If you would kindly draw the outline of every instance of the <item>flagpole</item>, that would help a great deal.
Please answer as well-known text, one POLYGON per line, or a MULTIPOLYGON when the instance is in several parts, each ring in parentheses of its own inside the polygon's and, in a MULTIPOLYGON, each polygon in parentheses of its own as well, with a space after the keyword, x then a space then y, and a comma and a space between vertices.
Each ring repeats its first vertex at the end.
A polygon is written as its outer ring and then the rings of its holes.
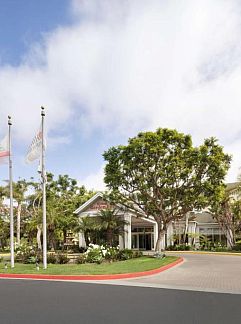
POLYGON ((14 268, 14 229, 13 210, 13 195, 12 176, 12 157, 11 138, 11 129, 12 123, 11 118, 12 117, 8 116, 8 122, 9 134, 8 138, 9 154, 9 186, 10 210, 10 248, 11 268, 14 268))
POLYGON ((43 213, 43 268, 46 269, 47 269, 47 242, 46 223, 46 184, 45 165, 45 152, 44 137, 45 139, 44 132, 44 120, 45 114, 44 107, 41 107, 41 114, 42 120, 41 124, 42 130, 42 139, 41 158, 41 169, 42 185, 42 189, 43 201, 42 205, 43 213))

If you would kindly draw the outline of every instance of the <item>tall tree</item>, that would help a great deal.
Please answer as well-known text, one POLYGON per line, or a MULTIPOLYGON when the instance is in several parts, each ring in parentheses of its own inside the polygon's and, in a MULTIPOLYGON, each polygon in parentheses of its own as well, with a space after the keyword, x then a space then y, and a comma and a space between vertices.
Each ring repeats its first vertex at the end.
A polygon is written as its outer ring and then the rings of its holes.
POLYGON ((210 210, 213 216, 218 222, 224 233, 227 239, 229 247, 233 247, 236 242, 236 237, 240 235, 241 227, 241 205, 240 186, 234 191, 236 192, 231 192, 227 190, 224 191, 221 199, 217 201, 213 201, 210 210))
POLYGON ((202 145, 198 147, 193 147, 191 136, 180 133, 175 130, 170 130, 165 129, 159 129, 155 132, 145 132, 139 133, 137 137, 129 139, 128 145, 113 147, 106 151, 103 155, 107 163, 105 169, 105 181, 111 192, 113 200, 120 203, 140 216, 148 217, 152 216, 157 223, 158 229, 158 237, 155 250, 160 251, 162 247, 161 243, 166 232, 168 224, 172 221, 180 219, 190 211, 208 206, 213 199, 218 200, 224 187, 223 182, 231 160, 231 157, 223 152, 223 148, 217 144, 217 140, 213 138, 206 139, 202 145))
POLYGON ((42 191, 38 182, 35 182, 33 178, 32 178, 30 183, 29 184, 32 189, 32 193, 27 197, 28 207, 28 213, 29 217, 27 219, 25 228, 28 234, 29 239, 33 240, 32 239, 33 236, 36 235, 36 239, 38 248, 38 250, 42 250, 41 236, 42 234, 42 191))
POLYGON ((13 195, 14 199, 17 203, 17 224, 16 237, 17 235, 16 241, 18 245, 20 245, 21 227, 21 218, 22 208, 23 204, 26 199, 26 197, 25 196, 28 189, 29 184, 27 183, 25 179, 21 179, 16 182, 13 183, 13 195))
POLYGON ((48 226, 49 234, 53 234, 50 240, 51 242, 55 234, 59 235, 60 231, 63 235, 63 240, 65 243, 67 231, 75 229, 78 224, 78 216, 73 213, 76 208, 81 204, 88 200, 93 194, 93 193, 86 190, 84 186, 79 186, 76 180, 71 178, 67 175, 59 175, 55 181, 52 174, 48 174, 47 191, 47 208, 48 226))
MULTIPOLYGON (((79 186, 76 180, 71 178, 67 175, 59 175, 57 179, 55 179, 53 173, 47 173, 46 191, 47 211, 47 227, 48 243, 51 248, 56 249, 59 243, 65 243, 66 234, 68 230, 74 230, 78 224, 78 216, 73 213, 75 209, 89 199, 94 193, 86 190, 83 186, 79 186)), ((40 184, 32 179, 30 183, 33 192, 27 197, 29 218, 26 224, 26 231, 27 229, 31 238, 34 233, 38 236, 37 237, 38 248, 41 249, 42 223, 42 193, 40 184)))
POLYGON ((10 236, 9 227, 9 211, 6 205, 4 205, 5 192, 5 188, 2 186, 0 186, 0 249, 2 249, 7 246, 7 242, 10 236))
MULTIPOLYGON (((20 244, 20 240, 21 222, 21 218, 22 208, 24 203, 26 199, 26 197, 25 197, 29 184, 25 179, 21 179, 16 182, 13 182, 13 198, 17 205, 15 210, 16 210, 17 221, 16 236, 17 240, 15 241, 19 244, 20 244)), ((7 199, 9 196, 9 185, 7 184, 6 186, 2 187, 2 193, 7 199)))

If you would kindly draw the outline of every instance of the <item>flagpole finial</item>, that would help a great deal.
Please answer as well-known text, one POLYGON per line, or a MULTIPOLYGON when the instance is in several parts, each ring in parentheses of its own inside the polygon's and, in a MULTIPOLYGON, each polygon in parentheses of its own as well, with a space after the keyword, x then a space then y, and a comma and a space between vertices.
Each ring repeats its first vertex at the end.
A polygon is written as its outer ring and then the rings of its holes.
POLYGON ((8 125, 11 126, 12 125, 11 116, 8 116, 8 125))
POLYGON ((41 116, 45 116, 45 109, 42 105, 41 108, 41 116))

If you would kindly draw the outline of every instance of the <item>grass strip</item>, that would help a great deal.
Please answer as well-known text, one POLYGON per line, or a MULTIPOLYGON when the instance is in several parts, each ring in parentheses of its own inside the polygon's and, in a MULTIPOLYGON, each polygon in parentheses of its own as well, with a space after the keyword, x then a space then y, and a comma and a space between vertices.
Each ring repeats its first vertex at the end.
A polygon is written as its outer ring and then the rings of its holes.
POLYGON ((119 261, 110 263, 94 264, 66 264, 62 265, 56 264, 48 264, 48 268, 46 270, 42 269, 42 265, 40 263, 40 269, 38 272, 34 264, 25 264, 15 263, 15 268, 11 269, 9 263, 7 269, 4 269, 4 263, 0 263, 0 273, 25 274, 38 274, 61 275, 87 275, 108 274, 112 274, 131 273, 152 270, 176 261, 179 257, 168 256, 163 259, 159 259, 146 256, 138 258, 124 261, 119 261))

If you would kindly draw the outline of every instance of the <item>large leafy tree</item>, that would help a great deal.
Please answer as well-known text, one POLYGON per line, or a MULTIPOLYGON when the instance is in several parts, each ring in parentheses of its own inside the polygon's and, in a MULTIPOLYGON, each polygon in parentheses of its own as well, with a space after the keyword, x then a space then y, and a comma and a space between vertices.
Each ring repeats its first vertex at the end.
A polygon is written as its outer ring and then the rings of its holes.
MULTIPOLYGON (((47 211, 47 237, 50 247, 55 249, 60 242, 65 242, 67 230, 74 230, 78 224, 78 216, 73 213, 76 208, 90 198, 93 194, 92 192, 88 192, 83 186, 79 186, 76 180, 71 178, 67 175, 59 175, 55 180, 53 173, 47 173, 46 193, 47 211)), ((31 184, 33 191, 28 198, 28 202, 29 206, 28 211, 30 216, 27 223, 26 228, 29 232, 29 236, 37 235, 37 241, 39 249, 41 249, 42 221, 42 192, 40 184, 32 180, 31 184)))
POLYGON ((2 249, 7 246, 7 242, 9 238, 10 233, 9 228, 9 212, 7 207, 3 203, 5 195, 5 188, 2 186, 0 186, 0 249, 2 249))
POLYGON ((227 190, 223 192, 222 199, 213 202, 211 206, 210 210, 213 216, 218 222, 224 233, 227 239, 229 246, 232 247, 235 245, 237 237, 240 238, 241 226, 241 203, 240 186, 238 186, 236 190, 232 191, 227 190))
POLYGON ((158 229, 158 237, 156 245, 156 250, 161 250, 161 243, 170 222, 181 218, 188 212, 194 209, 200 209, 209 205, 211 201, 219 199, 224 187, 223 181, 229 166, 231 160, 230 156, 224 153, 222 147, 217 144, 217 140, 213 138, 206 139, 203 144, 198 147, 193 147, 191 136, 180 133, 175 130, 170 130, 165 129, 159 129, 155 132, 145 132, 139 133, 137 137, 129 139, 128 145, 113 147, 106 151, 103 155, 107 163, 105 169, 105 181, 111 192, 113 200, 120 203, 140 216, 149 217, 153 217, 157 223, 158 229))
MULTIPOLYGON (((26 193, 28 189, 29 183, 24 179, 20 179, 16 182, 12 182, 13 188, 13 198, 16 203, 16 208, 14 208, 16 211, 16 225, 17 223, 16 230, 16 238, 17 238, 16 242, 20 245, 21 219, 22 211, 23 211, 26 200, 26 193)), ((9 198, 9 184, 5 185, 7 186, 2 187, 1 191, 5 198, 9 198)))
POLYGON ((54 243, 54 237, 58 236, 62 233, 64 242, 66 238, 67 231, 75 229, 78 224, 78 216, 73 213, 76 208, 81 204, 88 200, 94 193, 86 191, 85 186, 79 186, 76 180, 71 178, 67 175, 59 175, 55 181, 52 174, 48 174, 47 191, 47 211, 48 229, 50 242, 54 243))

